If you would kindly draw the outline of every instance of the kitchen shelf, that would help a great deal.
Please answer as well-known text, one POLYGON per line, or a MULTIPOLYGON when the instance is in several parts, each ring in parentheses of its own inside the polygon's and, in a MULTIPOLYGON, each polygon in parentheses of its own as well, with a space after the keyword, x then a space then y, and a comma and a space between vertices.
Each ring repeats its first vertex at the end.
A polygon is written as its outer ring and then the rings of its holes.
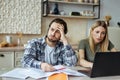
POLYGON ((81 18, 90 19, 94 19, 98 17, 90 16, 77 16, 65 15, 58 15, 48 14, 47 17, 57 17, 70 18, 81 18))
POLYGON ((74 2, 62 1, 53 1, 49 0, 50 3, 57 3, 70 4, 74 4, 87 5, 91 5, 98 6, 100 4, 92 3, 85 3, 81 2, 83 3, 78 2, 74 2))
POLYGON ((100 0, 99 1, 98 3, 84 3, 84 2, 80 3, 81 2, 57 1, 57 0, 43 0, 43 10, 42 11, 44 12, 42 13, 43 17, 85 18, 85 19, 97 19, 100 18, 100 0), (65 4, 65 5, 74 5, 75 8, 75 5, 83 5, 83 8, 84 6, 92 6, 92 11, 95 12, 95 14, 97 14, 97 16, 74 16, 73 15, 71 16, 71 15, 57 15, 55 14, 55 15, 54 14, 50 14, 49 7, 50 6, 49 3, 58 3, 58 4, 65 4), (97 6, 97 9, 96 9, 97 6), (96 11, 96 10, 98 10, 96 11))

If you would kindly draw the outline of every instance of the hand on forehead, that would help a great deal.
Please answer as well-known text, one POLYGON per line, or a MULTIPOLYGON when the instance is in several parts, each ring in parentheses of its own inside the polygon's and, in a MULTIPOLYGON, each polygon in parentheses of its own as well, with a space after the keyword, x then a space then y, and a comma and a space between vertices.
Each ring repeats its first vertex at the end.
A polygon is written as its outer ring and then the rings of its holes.
POLYGON ((63 24, 57 24, 57 28, 59 28, 64 29, 63 24))

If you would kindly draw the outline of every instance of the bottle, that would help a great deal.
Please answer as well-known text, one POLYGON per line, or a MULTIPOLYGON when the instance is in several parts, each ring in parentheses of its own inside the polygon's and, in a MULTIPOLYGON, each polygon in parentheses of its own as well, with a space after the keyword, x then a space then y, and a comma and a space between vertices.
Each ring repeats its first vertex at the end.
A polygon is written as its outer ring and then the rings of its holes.
POLYGON ((18 38, 17 43, 18 46, 22 46, 21 38, 18 38))
POLYGON ((55 4, 55 8, 54 6, 53 14, 59 14, 58 4, 56 2, 55 4))
POLYGON ((83 3, 85 1, 83 0, 78 0, 78 2, 83 3))
POLYGON ((95 4, 99 3, 99 0, 94 0, 94 3, 97 3, 95 4))

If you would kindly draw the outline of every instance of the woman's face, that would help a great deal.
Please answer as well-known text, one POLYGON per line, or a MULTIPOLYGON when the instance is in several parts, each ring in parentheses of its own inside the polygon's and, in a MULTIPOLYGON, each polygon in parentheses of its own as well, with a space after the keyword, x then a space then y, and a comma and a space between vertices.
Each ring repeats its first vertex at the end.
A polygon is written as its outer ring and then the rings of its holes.
POLYGON ((101 42, 101 40, 102 42, 106 34, 106 31, 104 27, 100 26, 99 26, 95 28, 94 28, 92 32, 92 36, 95 44, 97 44, 101 42))

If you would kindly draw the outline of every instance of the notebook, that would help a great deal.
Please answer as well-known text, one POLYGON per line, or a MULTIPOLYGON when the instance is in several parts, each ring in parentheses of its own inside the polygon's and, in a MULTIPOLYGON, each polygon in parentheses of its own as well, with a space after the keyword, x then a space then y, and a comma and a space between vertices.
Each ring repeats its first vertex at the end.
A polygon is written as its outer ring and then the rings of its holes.
POLYGON ((120 75, 120 52, 97 52, 94 59, 93 68, 91 70, 87 71, 83 71, 79 70, 79 72, 81 72, 87 75, 92 78, 95 77, 110 76, 115 76, 120 75))

